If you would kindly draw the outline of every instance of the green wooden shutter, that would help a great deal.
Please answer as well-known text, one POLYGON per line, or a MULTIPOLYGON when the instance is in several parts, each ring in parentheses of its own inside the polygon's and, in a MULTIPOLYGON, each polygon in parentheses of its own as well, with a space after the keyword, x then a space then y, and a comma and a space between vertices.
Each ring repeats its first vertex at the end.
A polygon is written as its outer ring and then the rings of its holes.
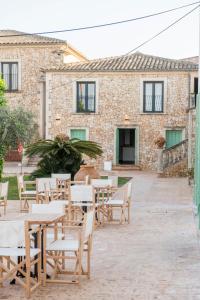
POLYGON ((119 130, 117 127, 116 132, 116 164, 120 163, 119 162, 119 130))
POLYGON ((169 148, 181 142, 182 140, 182 130, 167 130, 166 133, 166 148, 169 148))
POLYGON ((76 138, 82 140, 86 140, 86 130, 84 129, 71 129, 70 132, 71 138, 76 138))

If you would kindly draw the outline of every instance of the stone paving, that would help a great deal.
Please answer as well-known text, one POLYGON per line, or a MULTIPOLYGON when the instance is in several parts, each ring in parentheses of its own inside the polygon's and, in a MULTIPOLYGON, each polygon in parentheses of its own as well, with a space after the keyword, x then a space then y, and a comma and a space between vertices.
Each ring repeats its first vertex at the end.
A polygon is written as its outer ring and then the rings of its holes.
MULTIPOLYGON (((130 225, 107 225, 95 231, 92 261, 92 273, 91 280, 82 279, 80 285, 50 285, 37 291, 33 294, 32 299, 43 299, 47 300, 58 299, 66 300, 70 299, 75 300, 119 300, 123 299, 130 300, 195 300, 200 299, 200 254, 192 208, 192 193, 186 178, 157 178, 156 174, 138 171, 122 173, 127 176, 133 176, 133 184, 132 219, 130 225)), ((0 299, 25 299, 22 287, 8 285, 0 289, 0 299)), ((9 201, 9 211, 16 209, 17 202, 9 201)))

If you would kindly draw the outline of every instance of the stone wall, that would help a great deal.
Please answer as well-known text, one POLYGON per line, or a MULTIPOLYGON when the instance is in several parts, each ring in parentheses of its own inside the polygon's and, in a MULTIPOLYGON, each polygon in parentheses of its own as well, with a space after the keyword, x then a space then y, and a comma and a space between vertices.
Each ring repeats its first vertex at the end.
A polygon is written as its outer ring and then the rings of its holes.
POLYGON ((32 45, 23 45, 19 46, 15 45, 11 46, 0 46, 0 62, 7 61, 17 61, 19 68, 19 83, 20 89, 16 92, 6 93, 6 98, 11 107, 21 106, 24 108, 33 112, 35 116, 39 126, 40 133, 42 136, 43 126, 43 84, 41 80, 41 68, 48 68, 54 66, 60 66, 63 62, 63 56, 56 53, 57 50, 60 50, 63 45, 55 45, 40 45, 36 46, 32 45))
POLYGON ((156 153, 155 139, 160 135, 165 136, 165 130, 179 128, 185 129, 185 138, 187 138, 187 130, 188 118, 186 110, 188 108, 189 94, 189 74, 186 72, 173 72, 167 73, 163 72, 157 73, 141 73, 137 72, 125 73, 85 73, 80 74, 59 72, 48 72, 46 78, 47 83, 46 98, 48 110, 47 115, 47 137, 52 137, 61 132, 68 133, 70 128, 87 128, 89 133, 89 139, 98 142, 102 145, 104 152, 103 156, 99 163, 106 159, 111 160, 116 164, 115 157, 115 138, 116 128, 137 128, 138 132, 138 163, 144 169, 150 169, 155 170, 157 158, 156 153), (154 114, 142 113, 143 93, 143 80, 164 80, 164 113, 154 114), (77 80, 95 80, 97 87, 97 113, 75 113, 76 90, 75 88, 77 80), (61 121, 57 122, 58 114, 61 121))

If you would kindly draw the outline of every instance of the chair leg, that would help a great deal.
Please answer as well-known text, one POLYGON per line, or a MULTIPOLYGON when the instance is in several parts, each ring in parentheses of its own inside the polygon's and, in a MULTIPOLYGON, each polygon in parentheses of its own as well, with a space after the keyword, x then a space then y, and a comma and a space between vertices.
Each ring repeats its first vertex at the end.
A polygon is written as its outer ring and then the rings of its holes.
MULTIPOLYGON (((3 287, 3 270, 0 266, 0 287, 3 287)), ((2 265, 3 261, 2 257, 0 257, 0 258, 0 262, 2 265)))
POLYGON ((90 242, 88 246, 87 257, 87 278, 90 279, 90 242))
POLYGON ((29 298, 30 298, 31 294, 30 278, 30 267, 29 263, 26 267, 26 297, 29 298))

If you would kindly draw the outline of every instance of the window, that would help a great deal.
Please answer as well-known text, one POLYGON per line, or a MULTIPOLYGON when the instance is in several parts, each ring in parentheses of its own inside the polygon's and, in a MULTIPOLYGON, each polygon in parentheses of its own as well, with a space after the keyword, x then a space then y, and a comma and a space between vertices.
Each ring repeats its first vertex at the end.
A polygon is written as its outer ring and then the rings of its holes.
POLYGON ((96 87, 95 82, 77 82, 77 112, 95 112, 95 105, 96 91, 96 87))
POLYGON ((82 140, 86 140, 86 129, 71 129, 70 132, 70 137, 72 138, 76 138, 82 140))
POLYGON ((18 63, 16 62, 4 62, 2 63, 1 64, 1 70, 2 76, 6 83, 7 89, 7 91, 17 91, 18 89, 18 63))
POLYGON ((183 140, 183 135, 182 130, 166 130, 166 148, 169 148, 179 143, 183 140))
POLYGON ((156 113, 164 112, 163 111, 163 98, 164 85, 163 81, 155 82, 146 81, 144 82, 143 93, 143 112, 156 113))

